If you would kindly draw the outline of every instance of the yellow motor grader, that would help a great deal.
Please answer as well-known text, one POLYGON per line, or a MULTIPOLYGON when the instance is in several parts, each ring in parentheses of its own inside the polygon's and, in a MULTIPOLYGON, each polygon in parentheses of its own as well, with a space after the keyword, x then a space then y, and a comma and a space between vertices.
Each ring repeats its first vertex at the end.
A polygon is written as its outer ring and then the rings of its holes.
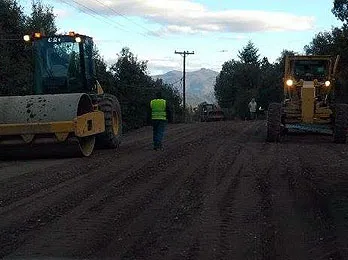
POLYGON ((287 56, 285 60, 284 85, 284 100, 280 103, 271 103, 268 108, 267 125, 267 141, 272 142, 279 142, 282 136, 289 131, 303 132, 308 133, 312 132, 332 135, 334 143, 346 143, 347 133, 348 104, 339 104, 334 102, 335 78, 335 74, 337 66, 339 60, 339 56, 319 55, 311 55, 307 56, 296 55, 292 56, 287 56))
POLYGON ((42 144, 59 143, 73 145, 77 148, 78 156, 90 156, 95 146, 102 148, 115 148, 119 146, 122 129, 121 111, 119 103, 115 96, 104 93, 95 76, 95 70, 93 60, 93 41, 91 37, 71 32, 67 35, 44 36, 39 33, 24 36, 24 40, 33 47, 35 62, 34 87, 34 95, 22 96, 6 96, 0 97, 0 148, 3 153, 15 147, 30 147, 42 144))

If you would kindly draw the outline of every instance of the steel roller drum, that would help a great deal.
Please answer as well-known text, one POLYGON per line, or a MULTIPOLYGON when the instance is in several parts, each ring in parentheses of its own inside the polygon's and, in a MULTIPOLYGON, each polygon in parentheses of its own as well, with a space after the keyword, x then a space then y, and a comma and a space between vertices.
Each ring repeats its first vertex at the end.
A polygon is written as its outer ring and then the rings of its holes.
MULTIPOLYGON (((79 115, 93 111, 92 101, 88 95, 83 93, 74 93, 70 94, 56 94, 40 95, 18 96, 12 96, 0 97, 0 124, 15 124, 40 123, 66 121, 71 121, 79 115)), ((89 156, 93 152, 95 141, 95 136, 88 136, 90 137, 78 138, 74 137, 70 138, 63 144, 56 145, 52 150, 50 147, 50 151, 59 147, 59 155, 63 149, 71 151, 75 154, 86 156, 89 156)), ((30 153, 30 151, 23 152, 28 149, 28 146, 21 146, 21 142, 16 140, 14 141, 15 147, 10 147, 7 145, 1 149, 3 155, 13 154, 12 151, 22 153, 30 153)), ((30 149, 37 145, 56 143, 54 136, 42 139, 36 138, 29 146, 30 149)), ((45 153, 49 150, 44 149, 45 153)))
POLYGON ((72 94, 63 94, 41 95, 19 96, 14 96, 0 97, 0 124, 10 124, 27 123, 44 122, 67 121, 73 120, 78 114, 78 108, 81 100, 89 100, 91 111, 92 109, 92 104, 88 95, 80 93, 72 94))

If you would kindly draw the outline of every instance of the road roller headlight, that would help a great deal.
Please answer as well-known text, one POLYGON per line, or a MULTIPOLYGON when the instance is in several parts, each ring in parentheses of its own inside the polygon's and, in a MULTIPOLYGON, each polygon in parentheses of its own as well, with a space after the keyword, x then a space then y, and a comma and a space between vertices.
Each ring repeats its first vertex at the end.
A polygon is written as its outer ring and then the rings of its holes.
POLYGON ((293 80, 289 79, 286 81, 286 85, 290 87, 291 86, 293 85, 293 80))
POLYGON ((28 35, 24 35, 23 37, 24 41, 29 42, 30 40, 30 36, 28 35))
POLYGON ((329 81, 325 81, 325 86, 328 87, 330 86, 331 82, 329 81))
POLYGON ((39 32, 35 32, 34 34, 34 38, 37 38, 38 39, 42 37, 42 34, 39 32))

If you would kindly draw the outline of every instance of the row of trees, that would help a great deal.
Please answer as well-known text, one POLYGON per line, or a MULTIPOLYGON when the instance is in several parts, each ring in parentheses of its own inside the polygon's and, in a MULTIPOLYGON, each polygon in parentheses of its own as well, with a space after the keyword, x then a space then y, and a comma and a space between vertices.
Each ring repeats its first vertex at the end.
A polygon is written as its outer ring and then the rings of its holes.
POLYGON ((296 52, 285 50, 281 53, 281 57, 274 63, 270 63, 265 56, 261 60, 257 49, 253 43, 250 40, 247 45, 238 53, 238 60, 231 60, 224 63, 221 71, 217 77, 214 89, 216 97, 220 106, 223 108, 233 109, 234 114, 243 118, 248 114, 248 104, 252 97, 256 98, 258 105, 263 108, 267 108, 270 102, 280 102, 283 91, 281 83, 284 69, 284 60, 286 55, 292 55, 296 52))
MULTIPOLYGON (((23 35, 39 31, 49 35, 57 32, 54 13, 52 7, 44 5, 40 0, 36 0, 32 2, 32 11, 29 15, 25 15, 21 7, 16 0, 0 0, 0 95, 25 95, 32 94, 34 80, 32 75, 34 70, 32 52, 30 47, 23 42, 23 35)), ((106 92, 114 94, 118 97, 121 104, 125 130, 141 127, 149 122, 149 102, 153 98, 156 91, 161 90, 165 97, 172 106, 173 114, 178 115, 182 114, 181 107, 181 98, 178 92, 160 80, 155 81, 147 74, 147 61, 139 61, 135 55, 127 48, 123 48, 118 55, 116 63, 111 66, 107 66, 106 62, 101 56, 97 48, 95 48, 94 57, 97 77, 106 92)))
MULTIPOLYGON (((224 63, 221 71, 218 76, 214 87, 215 95, 221 108, 233 109, 235 114, 243 118, 247 115, 247 105, 251 98, 255 97, 259 105, 264 108, 267 108, 270 102, 279 102, 282 98, 283 93, 282 82, 285 56, 288 55, 298 54, 290 50, 283 50, 278 59, 274 63, 270 63, 265 57, 261 59, 257 49, 251 41, 239 52, 238 60, 231 60, 224 63)), ((304 46, 304 50, 306 54, 321 55, 340 55, 340 61, 338 69, 336 92, 336 101, 348 103, 348 4, 348 0, 335 0, 332 10, 333 14, 344 23, 341 28, 334 28, 330 31, 322 32, 316 35, 308 45, 304 46)))
POLYGON ((0 95, 13 95, 17 94, 21 95, 31 93, 32 75, 33 66, 31 56, 31 52, 25 45, 22 40, 23 35, 31 31, 41 28, 50 33, 54 33, 57 30, 54 23, 54 16, 52 8, 43 6, 40 2, 33 2, 32 9, 32 13, 28 16, 24 15, 20 7, 16 1, 8 0, 0 0, 0 85, 0 95))

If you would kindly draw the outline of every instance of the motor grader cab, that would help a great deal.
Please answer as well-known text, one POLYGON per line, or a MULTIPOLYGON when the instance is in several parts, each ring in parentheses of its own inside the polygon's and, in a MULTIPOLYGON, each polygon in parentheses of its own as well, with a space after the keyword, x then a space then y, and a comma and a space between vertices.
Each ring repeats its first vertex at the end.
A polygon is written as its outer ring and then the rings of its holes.
POLYGON ((304 132, 313 132, 333 135, 334 142, 339 143, 346 143, 347 123, 348 104, 336 104, 334 101, 335 79, 335 75, 339 57, 325 55, 315 56, 297 56, 287 56, 285 60, 284 85, 284 99, 282 103, 272 103, 269 105, 267 121, 267 140, 272 142, 280 140, 281 136, 290 130, 294 130, 304 132))
POLYGON ((23 36, 26 42, 32 45, 35 61, 34 84, 34 95, 22 96, 8 96, 0 97, 0 146, 2 151, 24 145, 29 147, 37 144, 58 143, 76 144, 78 154, 84 156, 90 156, 95 146, 102 148, 115 148, 119 145, 122 128, 121 112, 119 102, 115 96, 103 93, 103 90, 96 78, 93 60, 93 38, 71 32, 67 35, 43 36, 39 33, 23 36))

